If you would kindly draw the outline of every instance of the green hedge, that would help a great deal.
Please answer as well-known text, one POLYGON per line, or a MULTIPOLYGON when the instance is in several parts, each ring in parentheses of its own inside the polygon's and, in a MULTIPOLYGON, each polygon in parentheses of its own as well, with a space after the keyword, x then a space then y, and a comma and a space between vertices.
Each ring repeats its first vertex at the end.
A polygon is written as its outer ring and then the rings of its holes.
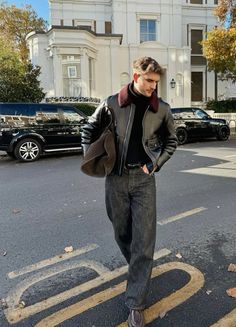
POLYGON ((70 104, 75 108, 77 108, 88 116, 91 116, 94 112, 97 106, 94 104, 95 105, 80 103, 72 103, 74 104, 70 104))
POLYGON ((217 113, 236 113, 236 100, 226 100, 218 101, 212 100, 208 102, 207 101, 206 109, 209 110, 213 110, 217 113))

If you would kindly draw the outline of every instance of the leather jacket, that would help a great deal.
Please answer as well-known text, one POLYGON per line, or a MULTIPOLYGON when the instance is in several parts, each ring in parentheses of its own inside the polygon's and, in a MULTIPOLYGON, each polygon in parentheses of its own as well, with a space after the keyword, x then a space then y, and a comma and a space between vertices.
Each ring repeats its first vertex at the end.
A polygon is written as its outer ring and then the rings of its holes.
MULTIPOLYGON (((128 84, 119 93, 109 97, 101 103, 89 119, 88 124, 83 127, 81 135, 83 149, 85 153, 90 144, 94 142, 99 136, 103 130, 108 124, 111 118, 111 114, 107 108, 109 106, 113 111, 115 118, 115 130, 117 159, 113 173, 118 174, 120 177, 122 175, 125 163, 134 116, 135 110, 135 106, 131 101, 128 90, 128 84)), ((175 132, 173 117, 170 110, 170 106, 166 103, 153 92, 153 93, 150 99, 150 104, 147 108, 143 118, 143 135, 142 140, 143 146, 154 167, 156 166, 156 171, 160 170, 163 165, 172 155, 176 149, 177 145, 177 140, 175 132)))

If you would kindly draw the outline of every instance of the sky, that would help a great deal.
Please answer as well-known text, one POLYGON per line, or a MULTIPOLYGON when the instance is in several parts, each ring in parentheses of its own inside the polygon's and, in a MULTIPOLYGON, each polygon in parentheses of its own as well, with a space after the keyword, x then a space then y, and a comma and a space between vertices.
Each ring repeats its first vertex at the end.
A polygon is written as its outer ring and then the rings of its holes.
POLYGON ((40 17, 48 21, 49 19, 49 11, 48 0, 0 0, 0 3, 6 3, 9 5, 14 5, 20 8, 25 6, 23 5, 31 5, 38 15, 40 17))

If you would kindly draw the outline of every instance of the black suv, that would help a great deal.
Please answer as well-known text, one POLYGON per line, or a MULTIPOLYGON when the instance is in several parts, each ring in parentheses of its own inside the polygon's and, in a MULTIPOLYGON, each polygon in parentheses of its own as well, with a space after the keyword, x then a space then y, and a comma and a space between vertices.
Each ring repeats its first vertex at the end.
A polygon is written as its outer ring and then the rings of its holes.
POLYGON ((49 104, 41 103, 37 104, 25 103, 0 103, 0 150, 6 151, 9 156, 24 162, 31 162, 36 160, 44 153, 73 150, 81 150, 81 137, 80 133, 81 127, 87 120, 87 116, 74 107, 61 104, 49 104))
POLYGON ((171 109, 174 119, 175 124, 178 143, 181 145, 194 138, 201 139, 212 137, 215 137, 219 140, 225 141, 229 138, 230 134, 230 129, 225 119, 217 119, 210 116, 203 110, 199 108, 194 108, 189 107, 185 108, 173 108, 171 109))

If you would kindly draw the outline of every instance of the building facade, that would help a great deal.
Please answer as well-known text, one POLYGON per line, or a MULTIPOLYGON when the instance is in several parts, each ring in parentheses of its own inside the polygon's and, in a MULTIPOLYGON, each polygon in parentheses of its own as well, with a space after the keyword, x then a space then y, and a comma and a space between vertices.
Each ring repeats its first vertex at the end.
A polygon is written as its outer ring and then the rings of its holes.
POLYGON ((164 75, 158 88, 158 94, 172 106, 203 105, 207 100, 215 98, 215 94, 221 94, 230 93, 230 86, 216 81, 215 73, 207 71, 207 63, 202 54, 202 49, 199 43, 205 36, 206 32, 217 26, 217 20, 213 14, 213 10, 217 4, 217 0, 49 0, 50 10, 50 29, 45 33, 32 32, 27 37, 32 62, 42 67, 41 81, 47 97, 94 97, 102 99, 117 91, 132 79, 132 61, 141 56, 150 56, 156 59, 164 69, 164 75))

